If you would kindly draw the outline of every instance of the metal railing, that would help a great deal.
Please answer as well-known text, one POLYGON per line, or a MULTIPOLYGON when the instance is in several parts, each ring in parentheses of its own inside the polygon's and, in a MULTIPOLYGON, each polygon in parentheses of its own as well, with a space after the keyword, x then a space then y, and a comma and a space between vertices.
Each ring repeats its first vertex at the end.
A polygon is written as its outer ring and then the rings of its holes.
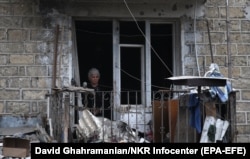
POLYGON ((199 109, 190 106, 190 92, 181 90, 164 90, 152 92, 152 105, 145 107, 139 99, 141 92, 124 92, 120 95, 125 95, 119 107, 114 107, 113 100, 113 91, 97 92, 93 94, 76 90, 65 90, 57 91, 51 99, 51 105, 50 110, 53 126, 53 135, 56 140, 62 142, 148 142, 169 142, 173 143, 180 142, 200 142, 201 136, 203 132, 203 127, 207 116, 212 116, 216 119, 230 122, 222 142, 235 142, 235 132, 236 134, 235 121, 236 93, 231 91, 228 102, 222 103, 217 99, 212 99, 207 96, 207 92, 202 93, 199 98, 199 109), (196 122, 195 115, 199 115, 200 120, 200 124, 196 125, 190 121, 196 122), (101 100, 98 102, 96 101, 98 92, 101 100))

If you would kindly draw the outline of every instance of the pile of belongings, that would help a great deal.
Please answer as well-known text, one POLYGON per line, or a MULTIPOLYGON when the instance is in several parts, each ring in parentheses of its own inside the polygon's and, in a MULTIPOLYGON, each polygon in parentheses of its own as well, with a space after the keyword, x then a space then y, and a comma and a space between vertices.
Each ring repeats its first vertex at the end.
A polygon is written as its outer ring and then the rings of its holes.
POLYGON ((122 121, 113 121, 103 117, 98 117, 93 115, 88 109, 84 109, 84 110, 80 112, 79 123, 76 127, 76 135, 80 142, 93 143, 99 142, 112 143, 137 143, 146 142, 146 140, 139 137, 137 132, 133 130, 135 129, 130 128, 128 124, 122 121))

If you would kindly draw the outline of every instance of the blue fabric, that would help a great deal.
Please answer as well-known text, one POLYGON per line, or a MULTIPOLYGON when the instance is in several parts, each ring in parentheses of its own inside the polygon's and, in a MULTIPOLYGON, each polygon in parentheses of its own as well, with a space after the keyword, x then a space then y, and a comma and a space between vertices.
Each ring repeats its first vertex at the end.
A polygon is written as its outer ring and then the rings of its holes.
MULTIPOLYGON (((227 81, 226 86, 222 87, 211 87, 210 93, 212 98, 214 98, 217 94, 218 96, 222 103, 223 101, 223 103, 226 102, 228 99, 228 93, 232 91, 231 84, 229 81, 227 81)), ((218 72, 214 72, 210 74, 210 77, 223 77, 223 75, 222 75, 218 72)))
POLYGON ((195 93, 193 93, 189 95, 188 109, 189 109, 191 115, 189 119, 189 124, 194 128, 196 128, 197 132, 200 133, 201 133, 201 116, 199 100, 198 95, 195 93))

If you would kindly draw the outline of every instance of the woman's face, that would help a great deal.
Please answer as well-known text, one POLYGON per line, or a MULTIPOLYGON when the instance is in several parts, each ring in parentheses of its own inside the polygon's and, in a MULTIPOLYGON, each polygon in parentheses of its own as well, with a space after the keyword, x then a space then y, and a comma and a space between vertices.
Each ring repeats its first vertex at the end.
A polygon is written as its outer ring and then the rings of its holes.
POLYGON ((98 85, 100 77, 96 74, 92 74, 89 78, 90 83, 93 85, 98 85))

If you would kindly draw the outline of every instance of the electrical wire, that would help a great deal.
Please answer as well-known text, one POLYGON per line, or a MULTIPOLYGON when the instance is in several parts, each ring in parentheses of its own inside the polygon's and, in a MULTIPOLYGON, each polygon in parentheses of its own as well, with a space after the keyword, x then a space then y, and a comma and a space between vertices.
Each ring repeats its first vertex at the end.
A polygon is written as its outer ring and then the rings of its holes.
POLYGON ((196 1, 194 12, 194 34, 195 48, 195 53, 197 66, 198 72, 199 77, 200 75, 200 71, 199 62, 197 50, 197 46, 196 35, 196 14, 197 4, 197 0, 196 1))
MULTIPOLYGON (((77 29, 77 31, 83 32, 91 34, 100 35, 110 35, 111 37, 112 33, 108 33, 98 32, 92 31, 81 29, 77 29)), ((151 34, 152 37, 169 37, 173 35, 170 34, 159 34, 161 35, 157 34, 151 34)), ((132 35, 120 34, 120 36, 125 37, 140 37, 144 36, 140 34, 141 35, 137 34, 139 35, 132 35)))
POLYGON ((125 5, 134 21, 138 29, 144 37, 146 41, 149 45, 151 49, 152 49, 154 53, 165 67, 169 72, 172 76, 173 74, 172 72, 169 68, 161 58, 155 50, 150 43, 150 42, 141 29, 135 17, 129 7, 126 1, 127 0, 123 0, 125 5))
MULTIPOLYGON (((132 75, 121 68, 119 68, 123 73, 136 80, 140 82, 142 82, 141 79, 138 78, 132 75)), ((160 86, 154 85, 151 84, 152 87, 164 89, 168 89, 168 88, 160 86)), ((143 83, 146 84, 148 83, 143 83)))

